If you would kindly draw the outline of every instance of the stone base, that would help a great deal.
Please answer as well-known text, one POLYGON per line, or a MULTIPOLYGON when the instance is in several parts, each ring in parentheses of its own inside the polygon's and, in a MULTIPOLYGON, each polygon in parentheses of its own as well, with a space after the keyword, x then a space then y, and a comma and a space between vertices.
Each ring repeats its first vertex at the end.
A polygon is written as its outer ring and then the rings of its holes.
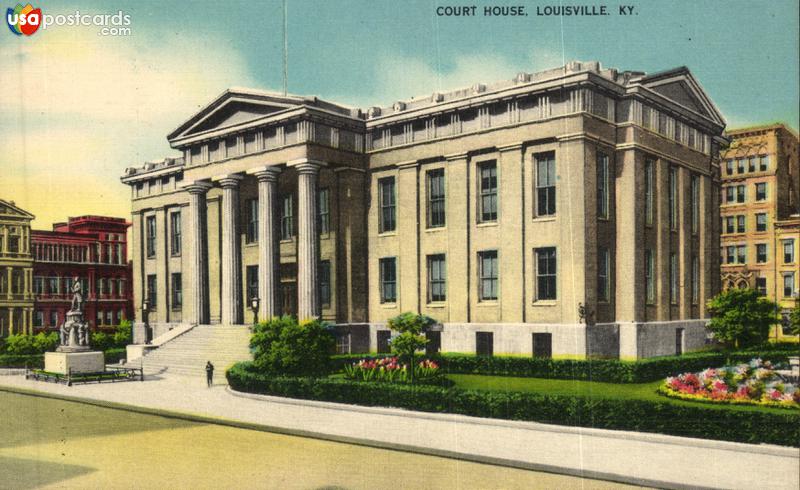
POLYGON ((104 353, 99 351, 90 351, 88 352, 49 352, 45 353, 45 371, 67 375, 70 371, 72 374, 93 373, 101 372, 105 371, 104 353))

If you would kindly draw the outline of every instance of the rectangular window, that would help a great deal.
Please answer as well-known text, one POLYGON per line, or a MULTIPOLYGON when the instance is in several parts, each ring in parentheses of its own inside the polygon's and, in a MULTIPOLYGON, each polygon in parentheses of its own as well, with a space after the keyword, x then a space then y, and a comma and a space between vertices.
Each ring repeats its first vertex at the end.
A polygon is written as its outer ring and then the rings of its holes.
POLYGON ((609 249, 602 247, 598 249, 598 260, 597 264, 598 270, 598 286, 597 295, 598 301, 604 302, 608 302, 610 297, 610 258, 609 249))
POLYGON ((756 244, 757 258, 757 263, 766 263, 768 259, 768 255, 767 244, 756 244))
POLYGON ((647 249, 645 252, 645 265, 646 287, 646 304, 653 304, 655 301, 655 263, 653 250, 647 249))
POLYGON ((486 301, 497 300, 498 296, 498 254, 496 250, 479 252, 478 256, 479 260, 479 301, 486 301))
POLYGON ((446 225, 445 210, 445 181, 444 168, 429 170, 426 174, 427 200, 427 220, 428 228, 442 227, 446 225))
POLYGON ((597 212, 598 218, 607 219, 609 215, 609 160, 608 156, 602 153, 598 153, 596 159, 597 169, 597 212))
POLYGON ((756 201, 763 201, 767 199, 767 192, 768 184, 764 182, 755 184, 756 192, 756 201))
POLYGON ((699 261, 698 257, 693 255, 691 262, 691 300, 692 304, 697 304, 699 299, 699 261))
POLYGON ((34 277, 33 287, 33 291, 35 295, 40 295, 44 294, 44 277, 40 277, 36 276, 38 277, 34 277))
POLYGON ((388 258, 383 258, 379 260, 379 271, 380 295, 381 303, 394 303, 397 299, 397 287, 396 264, 396 257, 390 257, 388 258))
POLYGON ((783 262, 787 264, 794 263, 795 260, 794 255, 794 240, 783 240, 783 262))
POLYGON ((97 310, 96 317, 96 325, 98 326, 103 325, 104 320, 104 316, 103 311, 99 310, 97 310))
POLYGON ((293 197, 291 194, 283 197, 282 203, 280 220, 281 226, 281 240, 292 240, 294 230, 293 213, 293 197))
POLYGON ((180 211, 170 213, 170 251, 172 255, 180 255, 182 246, 182 236, 181 215, 180 211))
POLYGON ((655 170, 655 160, 648 158, 645 162, 645 217, 647 225, 652 225, 654 220, 654 204, 655 182, 654 174, 655 170))
POLYGON ((106 325, 112 325, 113 319, 113 312, 110 310, 109 310, 105 312, 106 321, 106 325))
POLYGON ((746 163, 744 158, 739 158, 737 161, 737 173, 741 174, 745 172, 745 167, 746 163))
POLYGON ((691 207, 691 225, 692 233, 695 234, 699 231, 699 185, 700 183, 698 175, 691 175, 691 191, 690 195, 691 201, 690 205, 691 207))
POLYGON ((670 301, 673 305, 678 303, 679 287, 679 281, 678 258, 675 253, 671 253, 669 258, 670 260, 670 301))
POLYGON ((737 251, 737 263, 742 264, 746 264, 747 260, 746 245, 740 245, 736 247, 737 251))
POLYGON ((40 311, 36 310, 38 311, 35 311, 35 315, 33 321, 33 326, 35 327, 39 327, 43 326, 44 322, 44 312, 40 311))
POLYGON ((678 192, 677 169, 672 166, 669 170, 669 221, 671 230, 677 230, 678 225, 677 206, 678 192))
POLYGON ((476 355, 483 356, 493 356, 493 332, 476 332, 476 355))
POLYGON ((744 185, 737 185, 736 188, 737 200, 736 198, 737 203, 745 203, 746 201, 746 186, 744 185))
POLYGON ((479 192, 480 190, 479 202, 480 206, 479 215, 481 222, 489 222, 496 221, 498 217, 497 175, 496 161, 483 162, 479 167, 479 192))
POLYGON ((245 202, 247 211, 246 218, 246 226, 245 243, 254 243, 258 241, 258 236, 259 232, 258 227, 258 210, 259 204, 258 199, 249 199, 245 202))
POLYGON ((318 197, 319 230, 319 233, 323 235, 329 234, 330 230, 330 190, 327 188, 323 188, 319 190, 318 197))
POLYGON ((756 213, 756 232, 763 232, 767 231, 767 213, 756 213))
POLYGON ((731 264, 735 263, 735 257, 736 247, 734 246, 727 246, 726 249, 726 262, 727 264, 731 264))
POLYGON ((181 309, 182 305, 182 273, 171 273, 171 307, 173 310, 177 310, 181 309))
POLYGON ((428 302, 439 302, 446 301, 446 259, 444 254, 437 254, 427 256, 428 286, 428 302))
POLYGON ((156 252, 156 225, 155 216, 148 216, 146 219, 146 256, 150 258, 154 257, 156 252))
POLYGON ((727 216, 726 218, 725 216, 726 228, 726 233, 730 234, 735 233, 736 228, 735 225, 735 217, 733 216, 727 216))
POLYGON ((149 309, 154 310, 157 305, 157 288, 156 275, 152 274, 147 276, 147 300, 149 304, 149 309))
POLYGON ((332 295, 331 292, 331 266, 330 261, 324 260, 320 262, 319 276, 320 294, 320 301, 322 306, 326 308, 330 308, 332 295))
POLYGON ((762 277, 756 277, 755 279, 756 289, 761 296, 766 296, 767 294, 767 287, 766 278, 762 277))
POLYGON ((795 290, 795 275, 793 272, 783 273, 783 298, 789 298, 794 296, 795 290))
POLYGON ((737 233, 745 233, 746 229, 745 222, 745 217, 744 215, 740 215, 736 217, 737 219, 737 233))
POLYGON ((756 170, 757 157, 753 156, 750 156, 748 162, 748 172, 755 172, 756 170))
POLYGON ((760 158, 759 170, 762 171, 767 171, 769 167, 769 156, 767 155, 761 155, 760 158))
POLYGON ((728 159, 727 161, 726 159, 726 172, 728 176, 733 175, 734 171, 734 163, 732 159, 728 159))
POLYGON ((52 326, 58 326, 58 312, 54 310, 53 309, 50 313, 50 321, 49 325, 52 326))
POLYGON ((396 204, 395 181, 395 177, 385 177, 378 180, 380 206, 379 227, 379 233, 394 231, 396 228, 396 204))
POLYGON ((259 300, 266 301, 266 298, 263 299, 259 297, 258 265, 250 265, 246 267, 246 296, 245 300, 247 301, 249 306, 254 298, 259 298, 259 300))
POLYGON ((724 202, 729 203, 733 203, 735 200, 735 192, 736 190, 734 186, 729 186, 725 188, 726 201, 724 202))
POLYGON ((536 215, 541 216, 554 215, 556 212, 556 184, 555 161, 555 153, 551 152, 535 156, 536 174, 536 215))
POLYGON ((547 247, 545 248, 539 248, 535 249, 536 267, 536 300, 555 300, 557 297, 556 286, 557 288, 557 268, 556 247, 547 247))

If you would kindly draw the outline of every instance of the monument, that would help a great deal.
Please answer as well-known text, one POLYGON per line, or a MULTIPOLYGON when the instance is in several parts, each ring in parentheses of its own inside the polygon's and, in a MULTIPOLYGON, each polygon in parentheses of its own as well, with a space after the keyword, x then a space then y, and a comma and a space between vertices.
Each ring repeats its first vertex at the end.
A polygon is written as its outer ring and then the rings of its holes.
POLYGON ((66 315, 66 320, 60 328, 60 344, 56 351, 45 353, 45 371, 63 374, 74 374, 103 372, 105 368, 103 352, 91 350, 89 344, 89 326, 83 317, 83 309, 84 305, 81 282, 75 276, 71 290, 73 294, 72 304, 66 315))

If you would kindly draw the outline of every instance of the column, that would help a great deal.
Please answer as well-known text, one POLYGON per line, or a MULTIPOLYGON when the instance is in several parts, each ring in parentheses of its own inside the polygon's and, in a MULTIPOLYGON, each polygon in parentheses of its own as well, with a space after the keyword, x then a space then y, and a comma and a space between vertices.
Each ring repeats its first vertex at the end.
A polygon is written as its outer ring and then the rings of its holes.
POLYGON ((298 174, 298 249, 297 258, 298 316, 300 320, 318 317, 320 313, 319 294, 317 279, 318 269, 317 202, 317 182, 320 165, 306 160, 294 167, 298 174))
POLYGON ((9 334, 15 334, 17 333, 15 329, 14 320, 14 308, 9 306, 8 310, 9 330, 9 334))
POLYGON ((206 231, 207 224, 206 215, 206 192, 211 188, 211 184, 203 182, 194 182, 183 187, 190 195, 189 217, 191 234, 193 275, 193 317, 189 320, 197 324, 207 324, 209 320, 209 304, 206 231))
POLYGON ((279 283, 279 251, 278 234, 276 230, 276 211, 278 204, 278 177, 281 169, 274 167, 262 167, 255 169, 249 170, 248 173, 256 176, 258 180, 258 216, 259 246, 258 281, 260 299, 259 308, 259 317, 262 321, 279 315, 278 291, 279 283))
POLYGON ((7 295, 8 299, 12 299, 14 294, 13 273, 13 267, 6 267, 7 277, 7 295))
POLYGON ((216 177, 212 179, 219 183, 223 189, 222 204, 222 245, 221 252, 222 286, 221 321, 223 325, 242 324, 242 295, 241 272, 240 238, 238 233, 239 227, 239 183, 243 177, 239 175, 232 174, 216 177))

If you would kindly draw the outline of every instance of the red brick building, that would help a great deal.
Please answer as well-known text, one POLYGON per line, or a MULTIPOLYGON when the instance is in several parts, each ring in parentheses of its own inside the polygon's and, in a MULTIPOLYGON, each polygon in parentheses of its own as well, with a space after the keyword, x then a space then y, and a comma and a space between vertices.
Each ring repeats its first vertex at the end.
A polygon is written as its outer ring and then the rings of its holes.
POLYGON ((72 295, 70 291, 74 278, 78 277, 83 285, 85 308, 85 317, 93 328, 110 328, 124 319, 132 319, 132 281, 131 266, 127 258, 127 228, 131 225, 125 219, 99 216, 70 217, 67 223, 55 223, 52 231, 32 230, 31 236, 34 261, 33 279, 34 307, 33 326, 36 331, 55 329, 63 323, 71 304, 72 295))

